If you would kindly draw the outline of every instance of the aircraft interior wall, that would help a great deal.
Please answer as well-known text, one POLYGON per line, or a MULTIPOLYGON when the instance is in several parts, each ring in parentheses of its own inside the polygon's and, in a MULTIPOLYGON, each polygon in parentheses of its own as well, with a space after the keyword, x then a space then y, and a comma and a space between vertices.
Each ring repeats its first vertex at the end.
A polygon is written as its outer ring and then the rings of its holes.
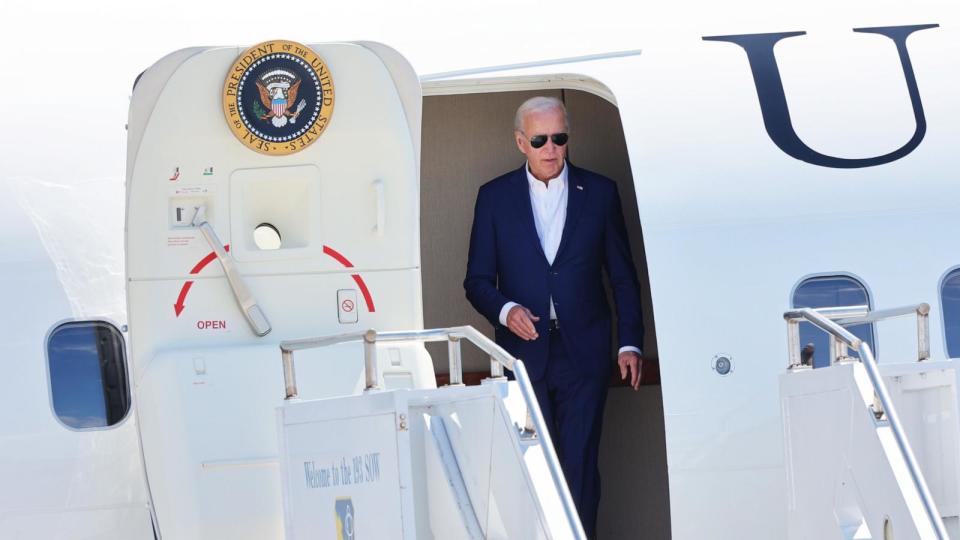
MULTIPOLYGON (((421 178, 421 251, 424 325, 428 328, 470 324, 492 338, 492 326, 468 304, 462 287, 476 192, 483 183, 524 163, 512 139, 513 114, 521 102, 534 95, 550 95, 563 99, 568 109, 571 131, 568 156, 571 162, 613 178, 618 184, 638 277, 642 286, 645 330, 644 357, 658 362, 657 346, 641 230, 631 170, 618 109, 606 100, 587 92, 571 90, 541 90, 425 96, 423 103, 421 178)), ((650 372, 643 379, 648 382, 637 392, 613 383, 607 401, 601 450, 602 496, 598 527, 599 538, 607 539, 635 537, 641 530, 645 538, 670 538, 668 482, 661 389, 657 373, 650 372)), ((463 349, 463 367, 468 384, 489 373, 489 359, 470 346, 463 349)), ((449 369, 445 344, 427 345, 441 381, 449 369)))

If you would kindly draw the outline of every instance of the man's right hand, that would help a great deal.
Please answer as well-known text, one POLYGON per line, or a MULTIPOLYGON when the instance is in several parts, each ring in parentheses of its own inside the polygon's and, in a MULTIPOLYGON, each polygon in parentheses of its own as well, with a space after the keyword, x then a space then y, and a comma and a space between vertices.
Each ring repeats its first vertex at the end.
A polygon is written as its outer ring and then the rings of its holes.
POLYGON ((539 336, 533 323, 540 320, 540 318, 532 314, 529 309, 519 305, 516 305, 509 310, 507 317, 507 326, 512 332, 521 338, 528 341, 537 339, 539 336))

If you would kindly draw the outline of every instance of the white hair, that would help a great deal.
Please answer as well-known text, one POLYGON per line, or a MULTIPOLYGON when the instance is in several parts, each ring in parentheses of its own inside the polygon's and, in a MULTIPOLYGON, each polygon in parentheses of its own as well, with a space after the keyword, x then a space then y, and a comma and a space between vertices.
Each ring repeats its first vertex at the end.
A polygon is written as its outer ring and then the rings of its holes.
POLYGON ((514 129, 517 131, 522 131, 523 123, 524 118, 529 114, 534 112, 558 110, 563 114, 564 120, 565 130, 569 132, 569 123, 565 106, 561 100, 553 97, 537 96, 524 101, 516 111, 514 122, 514 129))

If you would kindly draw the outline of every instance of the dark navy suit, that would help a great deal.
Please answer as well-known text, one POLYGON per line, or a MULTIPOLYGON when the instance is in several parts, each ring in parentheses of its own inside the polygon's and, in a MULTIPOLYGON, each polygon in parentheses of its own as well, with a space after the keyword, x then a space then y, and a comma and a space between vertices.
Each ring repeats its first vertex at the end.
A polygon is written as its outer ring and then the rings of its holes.
POLYGON ((602 282, 602 269, 606 271, 614 293, 617 310, 619 346, 642 346, 643 331, 638 284, 627 237, 616 183, 607 178, 567 163, 567 211, 560 244, 552 265, 545 256, 535 226, 525 166, 482 185, 477 196, 464 288, 471 304, 494 325, 497 343, 526 364, 587 534, 592 536, 600 493, 597 458, 603 409, 612 362, 611 339, 611 314, 602 282), (500 311, 508 301, 516 302, 541 318, 535 325, 540 338, 525 342, 499 323, 500 311), (549 330, 550 299, 552 297, 560 331, 549 330))

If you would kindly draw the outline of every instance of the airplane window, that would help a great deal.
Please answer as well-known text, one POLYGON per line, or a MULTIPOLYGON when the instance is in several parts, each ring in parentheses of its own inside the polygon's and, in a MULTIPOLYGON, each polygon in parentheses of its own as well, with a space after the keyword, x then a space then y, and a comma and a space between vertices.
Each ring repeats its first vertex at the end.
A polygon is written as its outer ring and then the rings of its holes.
POLYGON ((941 288, 941 295, 944 323, 944 332, 946 337, 947 357, 952 358, 960 358, 960 268, 949 273, 943 281, 941 288))
MULTIPOLYGON (((805 280, 797 287, 793 297, 794 308, 807 307, 815 308, 863 305, 871 306, 865 286, 855 279, 847 276, 824 276, 805 280)), ((825 367, 830 364, 829 339, 828 334, 803 321, 800 325, 800 347, 813 343, 814 349, 813 364, 814 368, 825 367)), ((876 357, 877 353, 874 341, 873 323, 846 326, 852 333, 868 343, 876 357)), ((850 356, 858 358, 859 354, 854 351, 849 351, 850 356)))
POLYGON ((48 361, 53 409, 58 418, 67 426, 75 429, 98 428, 114 425, 124 418, 130 406, 123 337, 112 324, 96 321, 62 323, 51 334, 47 343, 48 361))

